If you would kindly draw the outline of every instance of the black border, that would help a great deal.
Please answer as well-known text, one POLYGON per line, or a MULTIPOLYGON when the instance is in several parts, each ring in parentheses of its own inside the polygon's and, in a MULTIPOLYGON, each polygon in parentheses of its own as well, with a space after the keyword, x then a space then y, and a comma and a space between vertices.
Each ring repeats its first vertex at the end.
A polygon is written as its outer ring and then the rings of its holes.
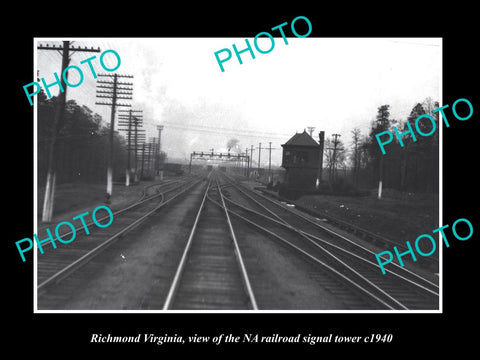
POLYGON ((28 346, 37 355, 66 355, 63 349, 94 354, 104 350, 112 354, 129 350, 159 354, 169 350, 178 355, 184 350, 199 352, 221 353, 225 350, 266 350, 271 353, 289 348, 297 352, 313 353, 349 351, 392 355, 394 350, 402 350, 409 357, 423 350, 430 354, 458 346, 464 351, 476 343, 470 320, 476 312, 475 279, 475 257, 478 252, 478 224, 474 199, 476 179, 475 142, 479 107, 478 91, 474 92, 475 79, 479 79, 474 32, 475 25, 474 10, 467 5, 454 4, 446 8, 442 5, 397 4, 372 6, 340 4, 337 10, 320 3, 298 10, 278 3, 263 11, 243 3, 218 5, 209 9, 203 4, 201 9, 194 9, 186 2, 178 12, 160 3, 150 3, 133 9, 121 7, 101 9, 96 5, 67 8, 63 5, 64 16, 57 15, 50 9, 28 9, 17 26, 3 24, 5 34, 10 35, 4 71, 7 81, 4 106, 9 109, 4 121, 9 146, 4 147, 6 163, 3 179, 6 198, 4 253, 7 260, 4 273, 9 289, 3 293, 7 304, 3 306, 8 320, 4 327, 8 334, 4 344, 16 352, 28 346), (33 110, 26 102, 22 86, 32 81, 33 63, 33 37, 88 37, 231 37, 249 38, 300 15, 308 17, 313 25, 312 37, 443 37, 443 104, 451 104, 459 98, 468 98, 474 106, 474 117, 464 122, 453 120, 449 129, 444 128, 443 145, 444 224, 451 224, 458 218, 466 217, 473 223, 475 231, 471 239, 464 242, 452 241, 450 249, 444 248, 444 314, 42 314, 33 314, 33 257, 22 263, 13 242, 33 234, 33 110), (271 344, 254 344, 161 346, 145 344, 89 344, 91 333, 130 335, 151 332, 157 334, 204 335, 256 333, 267 336, 276 333, 283 335, 310 334, 367 335, 371 333, 394 334, 394 340, 391 344, 353 345, 324 344, 315 346, 271 344))

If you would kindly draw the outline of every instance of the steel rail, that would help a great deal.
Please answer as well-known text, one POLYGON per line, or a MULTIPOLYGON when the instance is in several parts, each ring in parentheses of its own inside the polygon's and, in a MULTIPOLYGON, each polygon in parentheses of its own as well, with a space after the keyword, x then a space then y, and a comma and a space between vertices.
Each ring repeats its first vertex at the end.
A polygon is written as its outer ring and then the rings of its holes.
MULTIPOLYGON (((290 224, 286 220, 282 219, 280 220, 286 227, 295 232, 302 237, 315 246, 342 265, 348 269, 354 274, 360 278, 392 301, 399 306, 405 309, 409 309, 406 306, 386 292, 381 288, 355 269, 336 256, 316 242, 314 241, 304 234, 298 229, 290 224)), ((270 213, 274 213, 268 209, 262 204, 252 198, 257 204, 269 212, 270 213)), ((241 191, 250 198, 250 196, 241 191)), ((233 181, 232 184, 236 187, 233 181)))
POLYGON ((170 309, 179 286, 180 280, 186 265, 187 257, 190 250, 194 235, 195 235, 202 210, 203 210, 208 191, 209 191, 211 182, 210 176, 203 198, 196 215, 195 220, 189 235, 187 242, 180 261, 176 271, 171 285, 168 292, 163 308, 164 311, 170 309))
MULTIPOLYGON (((335 217, 331 215, 322 214, 321 216, 325 217, 328 221, 334 224, 338 224, 346 228, 354 229, 354 233, 358 232, 362 233, 373 240, 374 244, 380 242, 386 244, 393 245, 400 249, 405 250, 407 249, 403 244, 396 242, 381 235, 376 234, 340 219, 335 217)), ((295 215, 302 218, 320 228, 337 236, 342 237, 343 236, 328 228, 316 223, 301 213, 302 210, 295 209, 295 210, 285 206, 275 201, 264 195, 247 188, 247 189, 266 200, 285 210, 290 212, 295 215)), ((439 263, 438 259, 429 257, 424 259, 424 260, 433 264, 437 264, 439 263)), ((240 186, 246 188, 245 186, 240 184, 240 186)), ((307 208, 305 212, 309 212, 307 208)), ((345 240, 350 241, 346 237, 345 240)), ((418 273, 414 275, 419 276, 418 273)), ((382 259, 386 259, 383 256, 382 259)), ((424 279, 426 281, 430 280, 424 279)))
MULTIPOLYGON (((240 249, 238 243, 228 212, 225 202, 223 193, 222 193, 220 185, 216 177, 217 188, 222 202, 222 206, 226 217, 232 239, 235 249, 236 257, 240 267, 245 288, 252 306, 253 310, 258 310, 258 307, 256 301, 250 281, 245 267, 240 249)), ((214 201, 208 195, 209 200, 214 201)))
POLYGON ((137 202, 139 202, 148 197, 147 194, 147 189, 149 189, 155 186, 169 185, 170 184, 176 181, 181 181, 178 179, 170 179, 163 181, 160 183, 151 184, 144 187, 142 194, 137 202))
MULTIPOLYGON (((319 244, 313 241, 302 233, 301 231, 295 228, 288 224, 279 223, 273 219, 272 220, 292 231, 293 231, 310 242, 312 244, 318 248, 325 254, 336 261, 341 265, 350 270, 353 274, 361 279, 386 297, 392 301, 397 305, 406 310, 409 309, 405 305, 393 297, 384 290, 367 278, 357 270, 352 267, 326 249, 319 244)), ((264 214, 258 213, 259 216, 264 214)), ((271 218, 265 217, 269 220, 271 218)))
MULTIPOLYGON (((310 240, 314 245, 321 248, 316 242, 316 240, 326 245, 334 248, 342 252, 354 257, 374 267, 379 268, 378 262, 377 264, 368 259, 361 256, 330 242, 315 235, 299 229, 296 230, 300 231, 304 235, 315 240, 310 240)), ((230 202, 236 206, 254 214, 276 223, 289 229, 293 229, 290 225, 279 221, 266 215, 244 206, 237 202, 231 199, 226 200, 230 202)), ((440 295, 436 291, 429 289, 421 284, 418 283, 401 275, 401 274, 395 272, 390 269, 386 269, 386 271, 399 278, 411 284, 416 286, 421 289, 431 293, 437 296, 440 295)), ((408 271, 409 274, 412 274, 418 277, 434 287, 439 288, 436 284, 432 283, 426 279, 420 277, 416 274, 408 271)), ((359 246, 360 248, 373 254, 370 250, 359 246)), ((399 268, 402 271, 407 270, 399 267, 399 268)), ((353 245, 358 245, 356 244, 352 242, 353 245)))
MULTIPOLYGON (((354 242, 343 235, 336 232, 313 221, 307 217, 295 211, 276 202, 261 194, 255 193, 256 195, 285 210, 319 228, 337 237, 338 237, 352 245, 372 254, 372 255, 376 255, 374 252, 366 248, 361 245, 354 242)), ((416 273, 395 263, 391 262, 398 270, 403 271, 438 289, 440 287, 436 284, 416 273)), ((264 205, 259 202, 250 195, 245 192, 246 191, 242 189, 238 186, 246 187, 236 184, 233 180, 226 176, 232 183, 233 186, 255 202, 270 213, 274 213, 269 209, 264 207, 264 205)), ((282 219, 278 216, 274 217, 280 218, 282 222, 287 223, 284 219, 282 219)), ((390 269, 384 269, 387 271, 393 273, 390 269)), ((312 234, 308 234, 306 235, 312 236, 312 234)))
POLYGON ((169 199, 161 203, 151 210, 109 238, 93 249, 89 251, 78 259, 50 277, 37 286, 37 291, 39 291, 54 283, 59 281, 67 276, 85 264, 92 259, 108 246, 118 239, 122 235, 131 230, 142 222, 152 214, 175 199, 200 182, 201 180, 192 183, 180 192, 169 199))
MULTIPOLYGON (((316 257, 302 249, 296 245, 287 240, 283 237, 270 230, 263 226, 258 224, 243 216, 231 209, 227 209, 230 213, 249 224, 274 237, 285 244, 294 249, 315 263, 320 265, 331 272, 335 275, 341 277, 341 278, 360 290, 363 293, 367 295, 375 300, 379 303, 392 310, 395 310, 395 308, 371 292, 355 282, 351 279, 345 275, 316 257)), ((220 203, 213 201, 217 206, 222 207, 220 203)), ((405 309, 407 309, 402 305, 405 309)))
MULTIPOLYGON (((208 194, 212 187, 213 178, 210 178, 197 213, 184 250, 167 295, 163 308, 163 310, 167 310, 171 308, 178 290, 181 279, 187 263, 187 261, 200 218, 204 208, 207 199, 217 204, 215 201, 210 198, 208 194)), ((224 210, 229 230, 234 246, 234 250, 241 273, 244 287, 249 299, 251 306, 254 310, 258 310, 258 306, 249 280, 234 231, 226 207, 220 206, 224 210)), ((224 204, 223 195, 217 179, 215 179, 220 197, 224 204)))
MULTIPOLYGON (((302 231, 300 231, 307 236, 317 241, 319 241, 327 245, 345 253, 358 259, 376 268, 379 268, 379 264, 372 261, 350 251, 332 243, 320 238, 315 235, 302 231)), ((438 292, 428 288, 423 285, 405 277, 402 275, 392 270, 386 270, 386 271, 402 280, 407 282, 415 286, 436 296, 440 296, 438 292)), ((434 287, 438 288, 437 284, 431 283, 428 279, 420 278, 434 287)), ((416 276, 418 275, 414 273, 407 272, 416 276)), ((403 271, 404 269, 400 267, 399 270, 403 271)))
MULTIPOLYGON (((161 193, 156 194, 134 203, 122 209, 121 209, 111 213, 115 216, 118 215, 126 211, 139 206, 144 203, 159 197, 161 198, 161 204, 164 199, 164 194, 172 192, 182 187, 182 186, 191 184, 194 180, 189 183, 188 181, 182 183, 178 186, 171 189, 166 190, 161 193)), ((85 225, 80 226, 76 227, 73 231, 69 231, 62 233, 62 237, 70 235, 75 231, 75 232, 84 230, 84 228, 90 226, 94 224, 94 221, 85 222, 85 225)), ((105 216, 97 220, 97 223, 111 217, 109 216, 105 216)), ((46 246, 53 246, 51 241, 43 245, 42 243, 42 248, 46 246)), ((169 183, 164 185, 171 185, 173 182, 169 182, 169 183)), ((56 236, 54 239, 59 240, 56 236)))

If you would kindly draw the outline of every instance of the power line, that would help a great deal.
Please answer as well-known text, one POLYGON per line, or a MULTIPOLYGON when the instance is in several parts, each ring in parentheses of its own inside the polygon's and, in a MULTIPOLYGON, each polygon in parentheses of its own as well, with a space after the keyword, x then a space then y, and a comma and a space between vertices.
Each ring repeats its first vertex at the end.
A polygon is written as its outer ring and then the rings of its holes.
POLYGON ((138 135, 139 132, 143 133, 146 131, 142 129, 138 129, 138 126, 142 124, 143 119, 141 114, 143 110, 134 110, 130 109, 128 110, 118 110, 122 113, 119 116, 119 130, 127 131, 127 156, 126 179, 126 186, 130 186, 130 174, 133 169, 134 175, 134 181, 137 182, 138 181, 137 174, 137 159, 138 141, 139 137, 143 138, 145 136, 144 134, 138 135), (134 161, 134 169, 131 168, 130 155, 132 148, 131 141, 132 143, 132 136, 134 141, 133 149, 135 154, 134 161), (128 115, 125 113, 128 112, 128 115))
POLYGON ((131 106, 130 104, 122 103, 117 103, 117 99, 125 100, 129 100, 133 98, 129 95, 122 95, 118 94, 118 90, 126 90, 129 94, 133 88, 130 87, 131 83, 119 82, 117 78, 133 78, 133 75, 122 75, 114 73, 116 74, 98 74, 98 78, 109 77, 114 81, 109 81, 97 80, 97 84, 109 85, 107 88, 111 91, 106 95, 95 95, 99 98, 106 98, 111 100, 111 102, 96 102, 97 105, 106 105, 111 106, 111 114, 109 143, 109 152, 107 168, 107 189, 106 196, 107 203, 112 195, 113 183, 113 157, 114 135, 115 112, 117 106, 131 106))
POLYGON ((231 135, 244 136, 268 138, 282 138, 289 137, 292 135, 286 134, 276 133, 262 132, 254 130, 246 130, 240 131, 237 129, 222 128, 210 126, 196 125, 183 125, 171 123, 163 123, 170 128, 175 128, 183 130, 188 130, 194 132, 203 132, 214 133, 224 135, 231 135))
POLYGON ((68 69, 66 75, 64 73, 68 66, 70 61, 70 51, 100 52, 100 49, 90 49, 70 46, 70 41, 63 41, 63 46, 52 46, 40 45, 36 48, 39 50, 45 50, 56 51, 60 53, 62 57, 61 79, 60 86, 61 92, 60 90, 55 108, 52 137, 49 146, 47 165, 47 176, 44 200, 42 211, 42 222, 50 222, 53 214, 53 203, 55 191, 56 168, 55 163, 55 154, 56 136, 59 126, 61 126, 63 122, 63 117, 65 110, 67 88, 65 78, 68 77, 68 69))

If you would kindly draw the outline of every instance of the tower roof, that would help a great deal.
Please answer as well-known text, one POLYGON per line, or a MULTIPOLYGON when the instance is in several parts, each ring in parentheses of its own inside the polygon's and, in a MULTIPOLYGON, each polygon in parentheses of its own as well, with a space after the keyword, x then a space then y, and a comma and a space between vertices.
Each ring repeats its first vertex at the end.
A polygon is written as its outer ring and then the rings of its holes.
POLYGON ((305 130, 301 133, 297 133, 292 137, 284 144, 282 146, 286 145, 303 146, 319 146, 319 145, 305 130))

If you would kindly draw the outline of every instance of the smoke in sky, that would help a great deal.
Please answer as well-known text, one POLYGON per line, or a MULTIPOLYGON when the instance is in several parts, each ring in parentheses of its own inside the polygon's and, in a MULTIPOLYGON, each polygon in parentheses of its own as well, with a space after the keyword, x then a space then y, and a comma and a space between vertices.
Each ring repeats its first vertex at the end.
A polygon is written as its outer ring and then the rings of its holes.
POLYGON ((227 143, 227 149, 228 147, 229 151, 236 152, 241 152, 241 150, 239 144, 239 140, 235 138, 231 138, 227 143))

